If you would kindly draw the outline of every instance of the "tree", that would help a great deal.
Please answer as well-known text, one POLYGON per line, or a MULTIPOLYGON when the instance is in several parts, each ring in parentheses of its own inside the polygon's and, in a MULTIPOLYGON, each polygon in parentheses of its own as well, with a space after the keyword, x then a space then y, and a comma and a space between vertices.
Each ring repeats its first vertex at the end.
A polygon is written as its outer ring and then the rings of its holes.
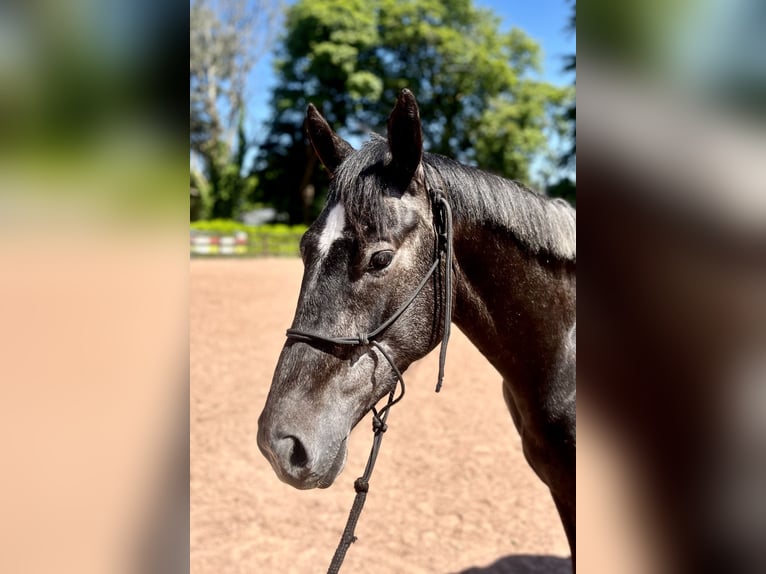
POLYGON ((549 165, 557 165, 557 159, 547 143, 553 133, 562 138, 567 129, 564 106, 571 100, 569 91, 546 83, 529 80, 518 87, 512 97, 502 94, 490 99, 486 109, 480 117, 478 130, 481 135, 475 145, 475 157, 478 164, 489 170, 516 179, 527 180, 532 162, 536 155, 544 155, 549 165))
POLYGON ((531 78, 539 68, 539 47, 518 28, 506 33, 499 32, 500 20, 489 11, 475 8, 470 0, 300 0, 288 9, 285 35, 280 45, 277 67, 279 82, 273 97, 274 122, 259 155, 258 172, 266 198, 288 212, 293 220, 301 218, 301 190, 311 184, 321 191, 327 184, 319 170, 311 149, 306 146, 302 125, 306 105, 312 100, 337 130, 347 137, 360 136, 371 130, 381 130, 399 90, 408 86, 418 98, 427 150, 485 166, 507 177, 528 181, 531 159, 547 150, 546 130, 559 128, 560 109, 570 91, 531 78))
POLYGON ((313 0, 297 2, 288 9, 286 16, 286 33, 277 51, 276 65, 279 82, 272 96, 273 117, 269 133, 259 152, 258 176, 261 183, 262 199, 287 212, 293 222, 315 215, 321 194, 314 203, 314 211, 307 210, 303 200, 310 185, 320 190, 327 189, 326 175, 317 169, 317 160, 304 135, 303 124, 306 107, 311 100, 321 107, 324 115, 336 128, 347 127, 346 134, 362 132, 358 113, 381 96, 382 83, 378 76, 363 67, 379 42, 376 17, 367 0, 313 0))
MULTIPOLYGON (((563 120, 566 126, 565 137, 568 143, 567 147, 559 161, 559 166, 571 170, 575 169, 576 163, 576 102, 573 97, 571 102, 566 108, 563 120)), ((547 186, 546 193, 554 197, 562 197, 574 205, 576 204, 576 183, 572 177, 563 177, 547 186)), ((571 13, 567 33, 574 34, 576 30, 576 2, 571 0, 571 13)), ((576 74, 576 54, 572 54, 565 57, 565 63, 564 70, 571 73, 576 74)), ((572 90, 575 90, 576 78, 573 82, 572 90)))
POLYGON ((204 195, 208 216, 231 218, 241 209, 243 200, 253 193, 256 181, 255 177, 242 175, 243 163, 249 144, 245 131, 245 89, 247 76, 255 63, 272 45, 276 28, 275 24, 280 8, 276 0, 193 0, 190 9, 190 146, 202 167, 194 176, 196 187, 204 195))
MULTIPOLYGON (((574 167, 576 160, 576 102, 572 101, 566 111, 566 119, 569 124, 568 134, 569 142, 569 147, 564 154, 561 162, 563 166, 574 167)), ((571 0, 571 13, 567 32, 574 35, 576 29, 576 2, 571 0)), ((565 58, 565 63, 564 70, 576 75, 576 54, 571 54, 565 58)), ((573 89, 576 82, 576 78, 573 82, 573 89)))

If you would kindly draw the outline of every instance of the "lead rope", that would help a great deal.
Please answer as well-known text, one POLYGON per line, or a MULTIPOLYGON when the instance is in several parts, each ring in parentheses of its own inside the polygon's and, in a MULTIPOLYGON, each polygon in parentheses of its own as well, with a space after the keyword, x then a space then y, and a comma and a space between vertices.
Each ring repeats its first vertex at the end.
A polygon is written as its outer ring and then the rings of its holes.
POLYGON ((369 489, 369 482, 379 451, 383 436, 387 428, 386 421, 390 412, 390 408, 404 396, 405 387, 402 375, 386 351, 375 341, 371 341, 373 345, 380 350, 393 369, 402 390, 398 398, 394 399, 395 388, 390 392, 387 404, 378 413, 373 406, 373 428, 374 436, 370 454, 363 475, 355 480, 354 487, 356 494, 342 535, 328 569, 328 574, 338 574, 349 548, 357 539, 354 533, 357 523, 366 500, 367 493, 369 489))
POLYGON ((452 250, 453 236, 451 207, 440 189, 432 192, 434 218, 437 229, 437 258, 410 298, 392 315, 377 328, 368 334, 360 334, 356 337, 327 337, 294 329, 288 329, 286 334, 288 338, 306 342, 320 342, 348 346, 374 346, 383 356, 391 367, 402 390, 397 397, 396 392, 397 385, 390 391, 386 405, 379 411, 372 407, 372 415, 373 443, 363 475, 355 480, 354 487, 356 494, 342 535, 328 570, 328 574, 338 574, 350 545, 356 541, 355 529, 366 500, 370 480, 380 448, 383 436, 387 429, 387 420, 391 407, 403 398, 405 391, 404 379, 389 353, 374 338, 396 321, 419 295, 429 279, 440 266, 443 250, 446 258, 445 273, 444 326, 439 358, 439 368, 436 389, 436 393, 441 390, 452 316, 452 250))
POLYGON ((453 240, 452 217, 451 207, 441 191, 435 191, 434 196, 435 204, 440 207, 439 212, 439 216, 442 220, 441 228, 445 231, 440 234, 440 240, 445 243, 446 258, 445 297, 444 324, 443 335, 440 349, 438 377, 435 392, 440 392, 443 381, 447 347, 450 335, 451 328, 452 308, 452 258, 453 240))

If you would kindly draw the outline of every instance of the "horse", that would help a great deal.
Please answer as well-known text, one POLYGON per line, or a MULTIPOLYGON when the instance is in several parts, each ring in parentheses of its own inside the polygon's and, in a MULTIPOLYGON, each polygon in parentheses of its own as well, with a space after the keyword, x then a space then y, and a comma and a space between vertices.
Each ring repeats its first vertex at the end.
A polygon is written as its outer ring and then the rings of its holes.
POLYGON ((391 398, 403 371, 434 349, 447 336, 451 318, 502 376, 502 395, 520 436, 526 461, 551 492, 575 561, 576 358, 576 211, 563 200, 546 198, 521 185, 439 155, 424 152, 419 108, 412 92, 402 89, 387 122, 387 138, 375 134, 357 150, 335 133, 316 107, 309 103, 305 123, 309 142, 331 177, 327 204, 300 241, 304 270, 296 312, 277 363, 268 396, 258 422, 257 444, 280 479, 298 489, 329 488, 345 465, 349 432, 366 415, 387 394, 391 398), (448 204, 454 222, 447 238, 452 257, 439 256, 445 239, 440 201, 448 204))

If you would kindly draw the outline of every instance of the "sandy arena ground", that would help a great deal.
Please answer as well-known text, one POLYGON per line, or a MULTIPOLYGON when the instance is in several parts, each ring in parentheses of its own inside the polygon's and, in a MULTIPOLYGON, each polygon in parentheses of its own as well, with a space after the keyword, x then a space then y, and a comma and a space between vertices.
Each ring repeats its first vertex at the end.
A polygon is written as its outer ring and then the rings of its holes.
MULTIPOLYGON (((302 269, 298 259, 253 259, 245 260, 194 260, 191 264, 190 322, 191 372, 191 563, 194 574, 257 573, 324 573, 337 544, 354 496, 353 481, 363 470, 372 439, 369 416, 351 434, 347 466, 333 486, 326 490, 298 491, 280 482, 256 446, 257 419, 264 404, 276 361, 296 305, 302 269)), ((500 377, 456 328, 449 347, 444 388, 438 396, 435 392, 437 350, 406 371, 407 397, 393 409, 366 503, 356 533, 359 540, 350 548, 342 571, 348 573, 466 573, 562 574, 570 572, 569 549, 550 495, 525 462, 518 437, 502 399, 500 377)))

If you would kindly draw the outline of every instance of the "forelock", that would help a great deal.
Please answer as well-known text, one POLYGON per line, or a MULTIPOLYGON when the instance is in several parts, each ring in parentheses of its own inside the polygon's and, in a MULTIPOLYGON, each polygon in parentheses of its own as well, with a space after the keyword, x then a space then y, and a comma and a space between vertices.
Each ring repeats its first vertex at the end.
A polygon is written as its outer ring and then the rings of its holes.
POLYGON ((377 134, 371 134, 371 139, 363 144, 362 148, 350 154, 338 168, 331 184, 331 192, 328 204, 339 202, 344 205, 349 223, 359 231, 365 229, 369 232, 382 232, 385 225, 385 197, 396 192, 386 174, 390 160, 390 155, 387 140, 377 134))

